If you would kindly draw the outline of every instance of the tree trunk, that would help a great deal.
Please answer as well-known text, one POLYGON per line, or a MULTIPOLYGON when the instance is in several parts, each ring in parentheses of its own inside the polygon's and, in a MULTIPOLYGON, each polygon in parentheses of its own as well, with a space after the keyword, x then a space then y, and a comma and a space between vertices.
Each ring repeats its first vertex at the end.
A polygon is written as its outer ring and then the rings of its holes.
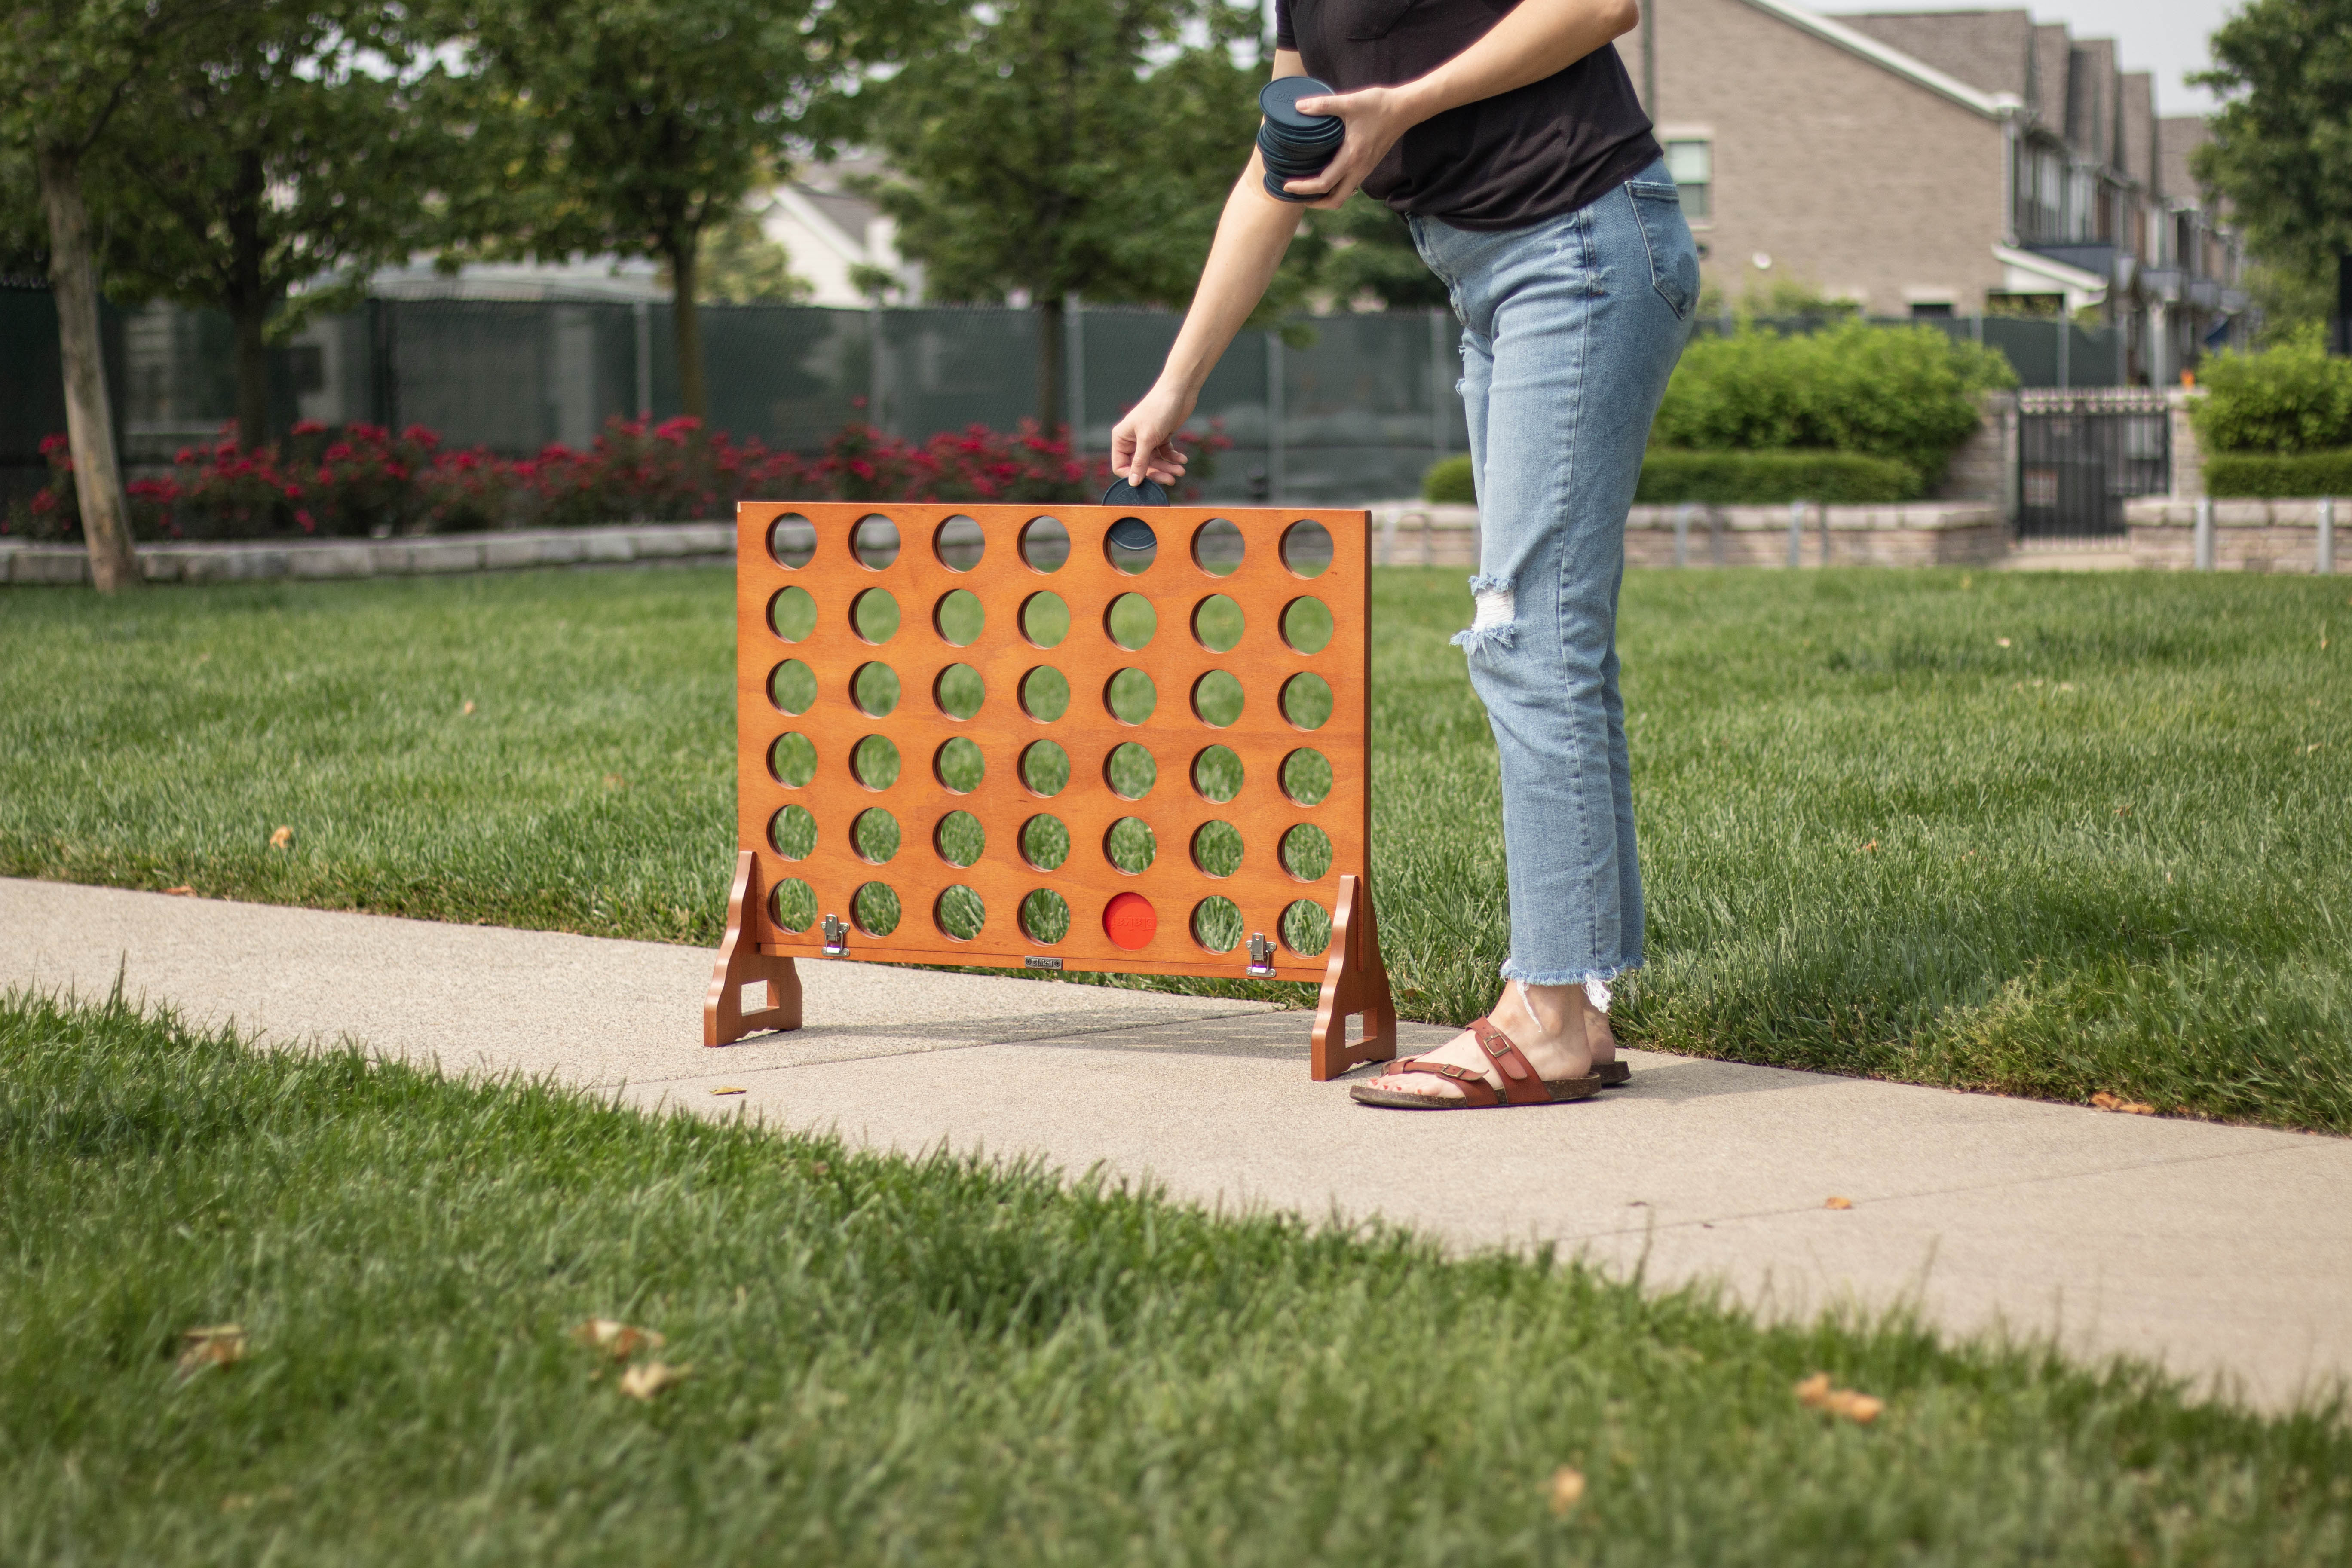
POLYGON ((236 385, 236 415, 240 446, 249 452, 265 446, 269 441, 269 363, 264 333, 264 311, 257 302, 240 302, 234 316, 236 385))
POLYGON ((1065 299, 1042 289, 1032 295, 1038 319, 1036 384, 1037 387, 1036 418, 1041 433, 1050 437, 1066 422, 1065 379, 1065 299))
POLYGON ((38 184, 50 238, 50 275, 58 325, 68 437, 79 512, 95 586, 107 594, 144 582, 131 544, 107 386, 88 223, 77 154, 46 145, 37 152, 38 184))
MULTIPOLYGON (((689 230, 671 247, 669 258, 674 283, 674 327, 682 414, 707 425, 708 401, 704 355, 696 295, 698 279, 698 234, 689 230)), ((698 448, 705 431, 698 426, 694 440, 698 448)))

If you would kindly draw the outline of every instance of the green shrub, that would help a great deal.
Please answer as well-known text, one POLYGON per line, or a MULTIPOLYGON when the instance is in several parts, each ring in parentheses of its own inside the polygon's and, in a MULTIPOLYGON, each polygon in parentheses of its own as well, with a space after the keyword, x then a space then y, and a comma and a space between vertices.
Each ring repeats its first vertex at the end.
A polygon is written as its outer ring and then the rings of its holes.
POLYGON ((2210 452, 2315 453, 2352 446, 2352 362, 2327 354, 2322 330, 2315 324, 2278 346, 2258 353, 2226 353, 2210 359, 2200 374, 2208 395, 2195 403, 2189 417, 2201 443, 2210 452))
POLYGON ((1471 458, 1466 454, 1442 459, 1429 468, 1422 482, 1423 500, 1433 504, 1468 504, 1475 501, 1471 458))
POLYGON ((2352 496, 2352 447, 2330 451, 2291 454, 2252 453, 2217 453, 2206 459, 2205 479, 2207 493, 2219 498, 2352 496))
POLYGON ((1755 330, 1691 342, 1670 384, 1651 435, 1656 447, 1711 450, 1826 450, 1895 460, 1906 466, 1923 486, 1939 480, 1954 450, 1979 426, 1979 394, 2017 384, 2014 374, 2000 352, 1952 339, 1937 327, 1875 327, 1855 321, 1805 336, 1755 330))
POLYGON ((1706 451, 1654 448, 1645 455, 1636 498, 1640 503, 1702 502, 1718 504, 1758 504, 1802 500, 1841 504, 1888 502, 1913 499, 1921 493, 1920 475, 1907 464, 1891 458, 1832 451, 1706 451))

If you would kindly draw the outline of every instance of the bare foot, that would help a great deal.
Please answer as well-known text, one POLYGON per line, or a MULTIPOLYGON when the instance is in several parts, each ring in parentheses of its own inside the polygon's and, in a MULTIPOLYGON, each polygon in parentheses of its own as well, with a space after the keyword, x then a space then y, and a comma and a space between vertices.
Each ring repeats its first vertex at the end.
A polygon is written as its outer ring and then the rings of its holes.
MULTIPOLYGON (((1512 980, 1489 1015, 1491 1021, 1520 1048, 1540 1078, 1549 1081, 1581 1077, 1615 1059, 1615 1045, 1605 1011, 1593 1005, 1581 984, 1529 986, 1512 980)), ((1502 1088, 1501 1075, 1472 1033, 1465 1030, 1437 1050, 1422 1054, 1421 1059, 1478 1069, 1499 1093, 1502 1088)), ((1463 1089, 1453 1080, 1430 1073, 1391 1073, 1370 1079, 1371 1087, 1436 1098, 1463 1098, 1463 1089)))

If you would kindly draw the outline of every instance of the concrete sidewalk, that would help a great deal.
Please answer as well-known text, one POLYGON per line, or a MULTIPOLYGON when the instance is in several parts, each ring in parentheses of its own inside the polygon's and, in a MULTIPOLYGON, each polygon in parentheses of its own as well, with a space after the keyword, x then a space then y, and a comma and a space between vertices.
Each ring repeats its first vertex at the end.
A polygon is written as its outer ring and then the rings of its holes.
MULTIPOLYGON (((699 1047, 699 1012, 711 955, 692 949, 0 879, 0 983, 105 994, 121 970, 129 994, 289 1042, 351 1036, 383 1052, 460 1071, 543 1073, 646 1104, 838 1131, 877 1147, 1034 1153, 1073 1173, 1098 1163, 1206 1203, 1392 1218, 1465 1247, 1550 1241, 1661 1284, 1711 1278, 1772 1314, 1911 1300, 1944 1326, 2051 1334, 2076 1355, 2129 1352, 2275 1408, 2352 1369, 2352 1140, 2099 1113, 2081 1109, 1633 1052, 1634 1087, 1591 1102, 1507 1114, 1435 1115, 1372 1111, 1306 1075, 1307 1016, 1244 1004, 1053 983, 843 963, 803 965, 808 1027, 711 1052, 699 1047)), ((1409 1026, 1407 1045, 1426 1047, 1447 1032, 1409 1026)))

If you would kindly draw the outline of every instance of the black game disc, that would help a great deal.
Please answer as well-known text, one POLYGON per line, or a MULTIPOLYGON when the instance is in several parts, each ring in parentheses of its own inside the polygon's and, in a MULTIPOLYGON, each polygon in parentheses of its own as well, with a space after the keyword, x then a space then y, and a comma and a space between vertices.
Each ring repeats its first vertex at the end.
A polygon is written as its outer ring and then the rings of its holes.
POLYGON ((1168 494, 1160 484, 1148 479, 1139 486, 1130 484, 1125 478, 1117 478, 1104 493, 1099 504, 1106 506, 1164 506, 1170 503, 1168 494))
POLYGON ((1309 137, 1344 131, 1344 122, 1333 116, 1304 114, 1296 108, 1298 100, 1306 97, 1334 96, 1334 89, 1318 79, 1305 76, 1277 78, 1267 84, 1259 94, 1260 111, 1270 121, 1294 135, 1305 132, 1309 137))

